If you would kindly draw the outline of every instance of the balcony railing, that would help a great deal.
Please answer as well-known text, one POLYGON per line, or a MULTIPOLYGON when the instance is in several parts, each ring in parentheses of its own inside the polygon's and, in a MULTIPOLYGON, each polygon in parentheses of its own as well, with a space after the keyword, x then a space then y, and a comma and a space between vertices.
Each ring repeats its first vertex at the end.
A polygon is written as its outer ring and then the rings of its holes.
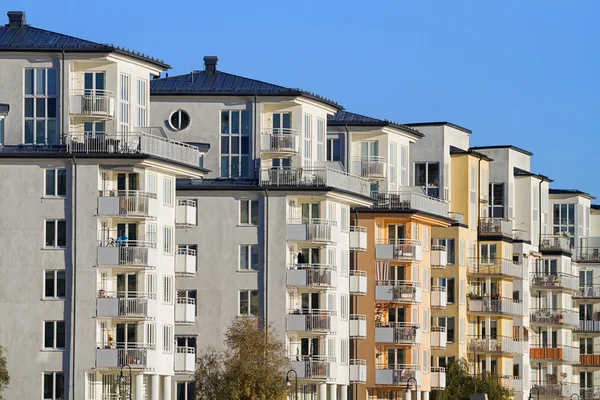
MULTIPOLYGON (((69 153, 120 154, 144 154, 162 158, 194 167, 198 167, 199 163, 200 152, 197 147, 163 137, 148 133, 140 132, 107 132, 103 133, 69 133, 66 137, 66 151, 69 153)), ((141 131, 146 128, 140 128, 141 131)))
POLYGON ((479 296, 470 294, 468 301, 468 311, 472 313, 495 314, 518 316, 524 316, 524 311, 523 304, 521 301, 503 297, 494 298, 491 296, 479 296))
POLYGON ((189 297, 176 297, 175 308, 175 323, 178 325, 192 325, 195 323, 196 313, 196 299, 189 297))
POLYGON ((447 304, 447 290, 445 286, 431 286, 431 308, 445 309, 447 304))
POLYGON ((578 363, 580 360, 580 351, 578 347, 574 347, 561 345, 557 345, 551 348, 545 347, 530 347, 530 359, 535 360, 560 361, 575 363, 578 363))
POLYGON ((523 382, 522 377, 517 376, 503 375, 499 375, 498 380, 501 385, 507 389, 512 392, 523 392, 523 382))
POLYGON ((373 193, 374 200, 373 209, 405 210, 409 209, 426 212, 432 214, 448 218, 449 214, 449 206, 448 202, 424 194, 421 188, 415 188, 415 191, 408 191, 386 192, 373 193))
POLYGON ((106 118, 112 118, 114 115, 114 110, 115 104, 113 92, 107 90, 91 89, 81 89, 77 90, 73 90, 71 94, 71 114, 76 115, 87 116, 85 117, 96 116, 106 118))
POLYGON ((175 266, 175 272, 176 276, 194 276, 196 272, 197 258, 197 253, 195 249, 185 248, 178 248, 177 250, 175 266))
POLYGON ((381 180, 385 179, 387 167, 386 157, 376 156, 369 157, 355 156, 352 161, 353 171, 361 174, 359 175, 367 179, 374 180, 381 180))
POLYGON ((393 343, 411 345, 416 345, 421 343, 421 332, 420 325, 407 322, 378 322, 375 326, 375 343, 393 343))
POLYGON ((401 303, 420 303, 422 300, 422 292, 421 283, 416 281, 402 281, 376 280, 376 294, 375 301, 391 301, 401 303))
POLYGON ((600 354, 581 354, 580 353, 578 366, 581 367, 600 367, 600 354))
POLYGON ((579 325, 575 330, 575 332, 580 333, 600 333, 600 320, 581 320, 579 321, 579 325))
POLYGON ((436 349, 445 349, 447 344, 447 333, 445 327, 435 326, 431 326, 431 336, 430 340, 431 348, 436 349))
POLYGON ((98 343, 96 357, 96 368, 119 368, 124 365, 129 365, 132 369, 141 368, 153 368, 156 361, 154 357, 149 356, 156 351, 156 346, 153 344, 130 342, 119 342, 111 344, 105 343, 98 343))
POLYGON ((580 397, 581 400, 596 400, 600 399, 600 386, 593 386, 591 385, 585 386, 581 385, 579 389, 579 393, 580 397))
POLYGON ((523 342, 512 337, 502 336, 479 336, 481 337, 470 336, 468 339, 468 351, 475 353, 494 353, 517 354, 523 354, 525 347, 523 342))
POLYGON ((417 240, 407 239, 379 239, 376 245, 376 258, 381 259, 391 259, 399 261, 422 261, 422 251, 421 242, 417 240))
POLYGON ((318 218, 293 218, 287 220, 288 228, 288 240, 325 243, 337 242, 337 221, 318 218), (295 226, 293 230, 290 230, 290 225, 295 226))
MULTIPOLYGON (((531 381, 531 387, 535 387, 539 390, 539 396, 553 398, 553 399, 562 398, 571 398, 571 395, 579 393, 579 389, 580 389, 578 384, 565 382, 558 383, 550 381, 531 381)), ((536 396, 538 393, 534 390, 530 392, 532 396, 536 396)))
POLYGON ((350 270, 350 277, 349 275, 350 283, 350 293, 354 295, 367 295, 367 272, 360 270, 350 270))
POLYGON ((304 187, 329 187, 343 190, 365 196, 370 196, 370 186, 368 181, 360 177, 348 174, 331 168, 323 167, 306 167, 302 168, 260 168, 260 182, 262 186, 304 187))
POLYGON ((431 245, 430 250, 431 254, 430 259, 430 264, 432 269, 444 269, 447 265, 447 254, 446 247, 441 245, 431 245))
POLYGON ((449 217, 454 220, 460 224, 464 224, 465 219, 464 214, 456 212, 451 211, 450 213, 449 211, 449 217))
POLYGON ((197 226, 197 204, 196 200, 186 199, 178 199, 176 207, 176 227, 192 227, 197 226))
POLYGON ((577 262, 581 262, 600 263, 600 247, 581 247, 577 249, 577 262))
POLYGON ((377 385, 392 386, 397 386, 406 385, 406 384, 410 378, 415 379, 418 385, 422 382, 421 377, 421 367, 417 365, 398 364, 380 363, 376 365, 376 371, 375 384, 377 385))
POLYGON ((479 257, 481 258, 471 257, 468 260, 468 273, 472 275, 485 276, 510 277, 518 279, 525 279, 527 270, 521 263, 508 259, 479 257))
POLYGON ((195 371, 196 353, 196 349, 193 347, 176 346, 175 351, 175 356, 174 371, 177 373, 192 373, 195 371))
POLYGON ((111 190, 104 190, 99 191, 98 210, 98 215, 110 215, 126 217, 141 217, 156 216, 157 208, 157 204, 153 203, 157 198, 156 193, 151 193, 131 190, 127 191, 111 190))
POLYGON ((367 232, 365 227, 359 226, 351 226, 349 234, 350 236, 350 250, 355 251, 367 251, 367 232))
POLYGON ((366 383, 367 368, 366 364, 366 360, 358 359, 350 359, 350 383, 360 384, 360 383, 366 383))
POLYGON ((445 368, 439 367, 431 367, 431 390, 444 390, 446 387, 446 373, 445 368))
POLYGON ((337 270, 336 266, 325 264, 289 264, 287 268, 287 286, 294 287, 298 287, 329 288, 337 286, 337 270))
POLYGON ((130 292, 106 291, 101 288, 98 292, 97 305, 97 315, 101 317, 147 318, 152 318, 156 317, 156 293, 136 292, 130 292))
POLYGON ((578 327, 579 325, 579 315, 577 312, 567 309, 538 309, 531 312, 530 317, 530 323, 538 325, 554 325, 578 327))
POLYGON ((291 366, 296 372, 299 379, 325 379, 323 380, 334 379, 336 376, 336 361, 335 357, 322 356, 318 355, 307 356, 303 355, 291 356, 291 366))
POLYGON ((130 267, 156 267, 158 260, 156 249, 156 243, 142 240, 116 239, 108 238, 110 239, 102 239, 98 241, 98 265, 118 265, 130 267))
POLYGON ((550 274, 542 272, 532 272, 530 286, 534 288, 565 290, 577 291, 579 288, 579 281, 576 276, 564 273, 554 273, 550 274))
POLYGON ((288 310, 287 321, 287 330, 294 332, 306 332, 329 333, 335 332, 337 327, 335 323, 336 311, 329 310, 309 309, 294 309, 288 310))
POLYGON ((350 338, 359 339, 366 339, 367 328, 366 315, 362 314, 350 314, 350 338))
POLYGON ((498 218, 487 217, 479 219, 479 228, 478 230, 481 235, 501 235, 509 237, 513 237, 512 226, 512 221, 508 219, 502 218, 498 218))
POLYGON ((263 152, 280 154, 291 155, 295 155, 299 153, 299 137, 297 129, 283 128, 271 128, 269 129, 263 129, 261 137, 261 149, 263 152))
POLYGON ((560 251, 569 253, 571 252, 570 239, 568 236, 560 235, 542 235, 541 240, 539 246, 540 251, 560 251))
POLYGON ((600 285, 590 285, 592 284, 584 286, 579 286, 579 291, 571 296, 574 299, 599 299, 600 297, 600 285))

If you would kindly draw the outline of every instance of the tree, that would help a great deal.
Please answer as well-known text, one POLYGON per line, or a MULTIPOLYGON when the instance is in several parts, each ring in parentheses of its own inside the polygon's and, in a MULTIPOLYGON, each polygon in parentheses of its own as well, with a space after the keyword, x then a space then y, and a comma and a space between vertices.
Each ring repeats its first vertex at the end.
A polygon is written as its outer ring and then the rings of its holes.
POLYGON ((506 400, 510 398, 510 391, 501 385, 500 379, 497 375, 487 374, 477 375, 476 379, 470 372, 470 363, 465 359, 460 359, 449 364, 446 370, 446 380, 447 384, 445 390, 437 391, 433 391, 431 396, 432 400, 469 400, 471 394, 475 393, 475 382, 478 393, 487 393, 489 400, 506 400))
POLYGON ((227 330, 225 343, 225 350, 221 351, 211 348, 203 350, 198 357, 195 377, 196 385, 196 400, 280 400, 285 398, 287 391, 284 374, 289 364, 284 345, 276 336, 276 332, 271 325, 264 327, 259 326, 258 320, 241 318, 235 320, 227 330))
POLYGON ((7 387, 10 382, 10 377, 8 372, 7 361, 6 357, 4 354, 4 348, 0 345, 0 400, 3 400, 2 391, 7 387))

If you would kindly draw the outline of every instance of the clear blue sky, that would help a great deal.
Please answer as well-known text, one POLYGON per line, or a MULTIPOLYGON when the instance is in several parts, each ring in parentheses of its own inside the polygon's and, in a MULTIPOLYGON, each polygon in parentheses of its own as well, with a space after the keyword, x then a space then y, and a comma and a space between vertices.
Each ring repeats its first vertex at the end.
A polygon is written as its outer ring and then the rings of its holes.
POLYGON ((3 2, 4 9, 25 10, 28 24, 96 41, 117 44, 161 58, 173 66, 170 75, 203 68, 203 55, 218 55, 221 70, 291 87, 300 87, 336 100, 348 110, 371 116, 403 122, 450 121, 473 130, 471 145, 513 144, 533 152, 532 171, 552 177, 554 188, 576 188, 600 196, 600 184, 596 177, 600 148, 598 118, 600 102, 600 0, 516 0, 484 1, 441 0, 437 1, 407 0, 380 1, 358 0, 335 1, 291 0, 166 1, 106 0, 101 2, 75 1, 8 0, 3 2))

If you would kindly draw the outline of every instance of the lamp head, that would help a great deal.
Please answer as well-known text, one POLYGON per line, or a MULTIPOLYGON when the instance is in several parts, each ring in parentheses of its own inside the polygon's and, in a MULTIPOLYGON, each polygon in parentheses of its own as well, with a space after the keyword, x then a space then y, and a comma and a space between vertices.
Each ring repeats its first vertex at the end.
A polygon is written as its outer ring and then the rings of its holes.
POLYGON ((291 383, 289 377, 286 377, 286 379, 285 386, 289 388, 290 386, 291 388, 291 383))

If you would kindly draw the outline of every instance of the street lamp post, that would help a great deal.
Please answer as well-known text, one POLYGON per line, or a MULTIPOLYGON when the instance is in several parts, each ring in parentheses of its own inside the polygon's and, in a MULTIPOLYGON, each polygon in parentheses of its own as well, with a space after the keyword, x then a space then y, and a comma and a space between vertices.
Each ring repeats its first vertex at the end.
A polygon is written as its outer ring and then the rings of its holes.
POLYGON ((530 390, 529 396, 529 400, 532 400, 532 391, 534 391, 535 389, 537 396, 537 400, 539 400, 539 387, 536 385, 534 385, 530 390))
POLYGON ((407 381, 405 395, 405 400, 410 400, 411 398, 411 392, 410 388, 411 382, 414 382, 415 389, 417 388, 418 384, 417 380, 414 377, 410 377, 407 381))
POLYGON ((293 399, 298 400, 298 378, 297 373, 294 369, 290 369, 286 374, 286 380, 285 384, 287 388, 291 387, 290 375, 292 372, 294 376, 295 386, 295 395, 293 399))
POLYGON ((123 387, 126 381, 126 378, 123 373, 123 369, 126 365, 129 369, 129 386, 128 395, 129 396, 125 397, 125 393, 122 390, 121 397, 123 399, 131 400, 132 399, 131 395, 132 395, 131 391, 132 383, 132 370, 130 365, 128 364, 123 364, 121 367, 119 379, 120 384, 122 389, 123 387))
POLYGON ((482 387, 486 386, 488 390, 487 391, 488 398, 491 398, 491 388, 489 383, 485 381, 482 381, 481 386, 482 386, 481 389, 482 392, 480 393, 485 393, 484 388, 482 387))
POLYGON ((577 397, 577 400, 580 400, 580 395, 575 393, 573 395, 572 393, 570 397, 572 400, 573 396, 575 396, 577 397))

